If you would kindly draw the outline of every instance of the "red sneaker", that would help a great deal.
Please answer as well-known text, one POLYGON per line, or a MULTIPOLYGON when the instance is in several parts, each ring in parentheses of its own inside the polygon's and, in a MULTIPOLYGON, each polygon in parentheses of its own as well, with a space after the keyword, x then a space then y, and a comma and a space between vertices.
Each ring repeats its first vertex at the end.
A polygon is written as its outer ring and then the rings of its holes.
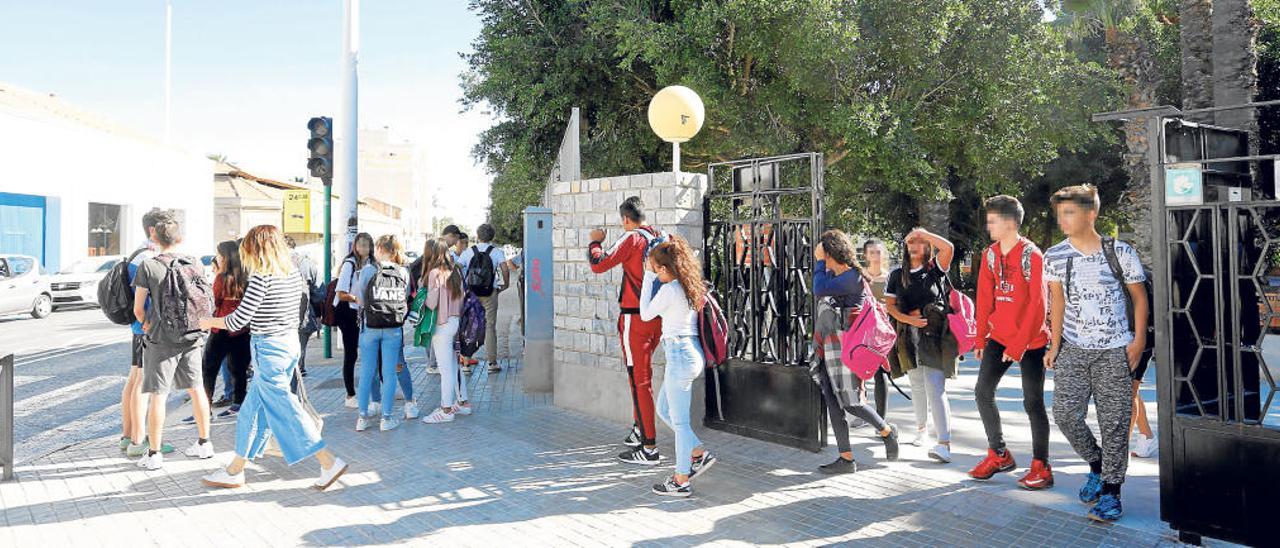
POLYGON ((1018 482, 1021 487, 1030 490, 1038 490, 1050 488, 1054 484, 1051 466, 1047 463, 1039 459, 1033 459, 1031 467, 1027 474, 1021 479, 1018 482))
POLYGON ((988 456, 981 461, 968 473, 971 478, 981 480, 986 480, 992 478, 996 473, 1007 472, 1016 468, 1016 464, 1010 450, 1006 449, 1003 457, 999 456, 994 449, 988 449, 988 456))

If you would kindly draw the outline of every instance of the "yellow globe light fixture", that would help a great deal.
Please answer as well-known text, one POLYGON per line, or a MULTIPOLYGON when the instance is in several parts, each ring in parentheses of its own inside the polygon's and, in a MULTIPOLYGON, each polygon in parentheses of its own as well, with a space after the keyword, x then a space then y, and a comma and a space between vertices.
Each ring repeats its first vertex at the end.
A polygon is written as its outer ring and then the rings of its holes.
POLYGON ((663 140, 673 144, 673 172, 679 174, 680 144, 693 138, 700 130, 704 122, 705 110, 702 100, 692 89, 677 85, 666 87, 657 92, 651 100, 648 110, 648 121, 653 131, 663 140))

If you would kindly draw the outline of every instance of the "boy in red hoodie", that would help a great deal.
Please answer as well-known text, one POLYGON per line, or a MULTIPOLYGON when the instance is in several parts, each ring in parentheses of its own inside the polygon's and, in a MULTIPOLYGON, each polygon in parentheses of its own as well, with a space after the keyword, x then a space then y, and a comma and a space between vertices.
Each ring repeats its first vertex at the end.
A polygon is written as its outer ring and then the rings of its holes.
POLYGON ((659 455, 656 445, 655 414, 652 380, 651 358, 660 341, 662 326, 660 317, 647 322, 640 318, 639 299, 644 273, 644 261, 649 242, 661 234, 652 227, 644 224, 643 203, 639 197, 633 196, 626 199, 618 208, 624 233, 607 251, 602 244, 606 234, 602 229, 595 229, 591 232, 588 250, 591 270, 597 274, 602 274, 619 265, 623 268, 623 280, 620 290, 620 314, 618 325, 624 363, 631 387, 634 423, 633 428, 623 442, 629 448, 617 457, 622 461, 636 464, 655 465, 659 464, 659 455))
POLYGON ((1034 244, 1018 233, 1025 211, 1016 197, 1000 195, 986 200, 986 225, 993 244, 982 253, 978 281, 976 308, 978 346, 974 354, 981 362, 975 393, 975 399, 989 444, 988 455, 968 473, 973 479, 987 480, 997 473, 1010 471, 1016 468, 1014 457, 1005 445, 995 395, 1000 379, 1015 361, 1019 363, 1023 390, 1024 408, 1029 416, 1032 433, 1033 458, 1030 470, 1018 483, 1029 490, 1047 489, 1053 485, 1052 471, 1047 459, 1049 424, 1044 402, 1045 356, 1048 339, 1046 284, 1043 278, 1044 256, 1034 244))

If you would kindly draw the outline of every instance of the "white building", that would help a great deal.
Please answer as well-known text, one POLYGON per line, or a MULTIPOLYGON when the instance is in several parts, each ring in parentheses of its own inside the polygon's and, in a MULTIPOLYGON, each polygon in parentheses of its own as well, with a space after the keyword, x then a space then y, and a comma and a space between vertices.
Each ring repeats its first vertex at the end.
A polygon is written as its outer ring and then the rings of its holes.
POLYGON ((0 83, 0 253, 23 253, 39 257, 47 270, 54 271, 88 255, 125 255, 145 239, 140 217, 153 207, 177 209, 184 222, 185 248, 194 255, 213 253, 213 162, 198 154, 183 151, 128 130, 71 106, 51 95, 36 93, 0 83))
POLYGON ((377 237, 381 234, 396 233, 405 243, 407 249, 420 251, 424 242, 424 235, 431 232, 433 213, 431 194, 426 176, 426 152, 410 141, 393 138, 390 128, 384 127, 379 129, 361 129, 359 141, 359 192, 362 205, 360 213, 360 230, 377 237))

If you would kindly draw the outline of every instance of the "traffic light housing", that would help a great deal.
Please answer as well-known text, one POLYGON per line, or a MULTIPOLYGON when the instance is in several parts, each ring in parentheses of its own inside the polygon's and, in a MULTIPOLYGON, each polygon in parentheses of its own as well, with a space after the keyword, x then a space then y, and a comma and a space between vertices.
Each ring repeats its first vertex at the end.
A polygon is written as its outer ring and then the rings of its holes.
POLYGON ((311 176, 321 178, 326 185, 331 183, 333 159, 332 132, 332 119, 328 117, 314 117, 309 120, 307 126, 310 132, 310 138, 307 144, 310 154, 307 164, 311 176))

